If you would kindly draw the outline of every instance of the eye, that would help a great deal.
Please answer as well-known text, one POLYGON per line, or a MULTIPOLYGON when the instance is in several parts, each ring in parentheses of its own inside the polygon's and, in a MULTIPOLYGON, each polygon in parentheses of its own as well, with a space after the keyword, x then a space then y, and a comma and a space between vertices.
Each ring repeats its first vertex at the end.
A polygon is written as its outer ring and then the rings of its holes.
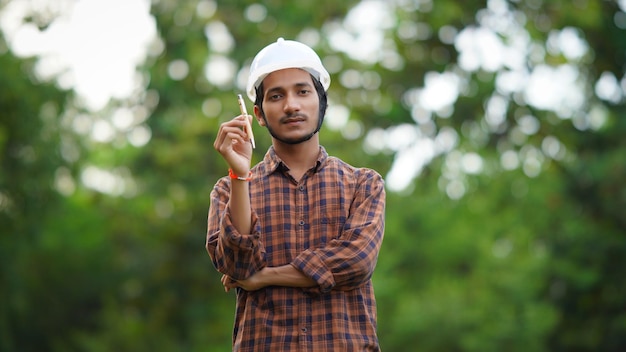
POLYGON ((274 94, 269 96, 269 100, 274 101, 278 100, 283 96, 280 94, 274 94))

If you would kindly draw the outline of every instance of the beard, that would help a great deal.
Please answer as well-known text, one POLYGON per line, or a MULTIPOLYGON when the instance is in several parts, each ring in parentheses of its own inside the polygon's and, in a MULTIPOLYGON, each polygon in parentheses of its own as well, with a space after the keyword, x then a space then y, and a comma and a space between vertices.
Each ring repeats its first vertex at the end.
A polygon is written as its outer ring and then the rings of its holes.
MULTIPOLYGON (((289 138, 283 137, 277 134, 268 122, 263 111, 262 113, 262 117, 268 130, 268 131, 273 138, 285 144, 294 145, 302 143, 307 141, 311 139, 315 134, 319 132, 323 121, 321 116, 319 117, 318 122, 316 129, 312 132, 308 134, 301 137, 295 138, 289 138)), ((289 115, 282 118, 281 117, 281 121, 285 119, 292 118, 298 116, 304 116, 302 115, 289 115)))

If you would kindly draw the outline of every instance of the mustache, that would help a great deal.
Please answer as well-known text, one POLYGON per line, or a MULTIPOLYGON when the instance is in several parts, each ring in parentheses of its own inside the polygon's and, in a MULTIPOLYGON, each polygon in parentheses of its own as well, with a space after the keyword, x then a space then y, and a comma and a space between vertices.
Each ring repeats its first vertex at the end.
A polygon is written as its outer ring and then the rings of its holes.
POLYGON ((284 123, 288 121, 288 120, 299 119, 308 119, 308 116, 305 114, 299 113, 295 113, 297 114, 292 114, 286 115, 280 118, 279 122, 282 123, 284 123))

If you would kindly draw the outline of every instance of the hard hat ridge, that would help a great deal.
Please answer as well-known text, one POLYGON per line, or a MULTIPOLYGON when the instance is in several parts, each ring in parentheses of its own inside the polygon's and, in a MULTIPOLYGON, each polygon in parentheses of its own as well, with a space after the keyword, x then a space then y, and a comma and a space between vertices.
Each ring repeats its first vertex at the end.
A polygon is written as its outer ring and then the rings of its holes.
POLYGON ((250 73, 247 84, 246 91, 249 98, 254 102, 256 98, 256 90, 266 76, 275 71, 290 68, 299 68, 305 70, 319 80, 325 91, 330 85, 330 75, 324 67, 319 57, 315 51, 306 45, 297 41, 287 40, 281 37, 275 42, 262 49, 254 58, 250 68, 250 73))

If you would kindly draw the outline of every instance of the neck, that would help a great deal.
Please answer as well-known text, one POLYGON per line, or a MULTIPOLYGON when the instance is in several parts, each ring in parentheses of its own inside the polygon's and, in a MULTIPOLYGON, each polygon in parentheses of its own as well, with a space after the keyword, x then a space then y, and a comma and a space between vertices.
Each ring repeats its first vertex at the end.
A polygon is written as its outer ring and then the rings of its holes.
POLYGON ((273 146, 276 153, 280 158, 289 168, 292 172, 292 174, 302 174, 315 165, 316 162, 319 155, 319 144, 318 133, 309 140, 298 144, 286 144, 274 139, 273 142, 273 146))

